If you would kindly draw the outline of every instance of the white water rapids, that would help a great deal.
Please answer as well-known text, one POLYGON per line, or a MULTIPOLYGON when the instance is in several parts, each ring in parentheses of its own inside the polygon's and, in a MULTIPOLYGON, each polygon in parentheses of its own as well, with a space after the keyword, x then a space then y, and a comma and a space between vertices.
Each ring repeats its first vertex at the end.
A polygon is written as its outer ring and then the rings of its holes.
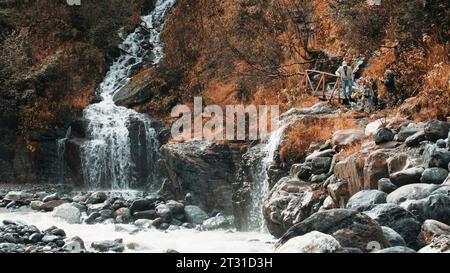
POLYGON ((158 145, 155 132, 147 115, 140 114, 131 109, 118 106, 113 102, 114 95, 129 82, 134 68, 142 64, 144 60, 150 58, 156 66, 163 56, 163 45, 160 39, 160 34, 164 26, 164 20, 171 7, 175 4, 175 0, 156 0, 155 8, 149 15, 141 17, 144 27, 140 26, 136 28, 134 32, 129 35, 119 47, 124 53, 113 63, 103 81, 99 86, 98 91, 103 100, 99 103, 93 104, 84 110, 84 118, 88 121, 87 132, 87 140, 82 149, 82 161, 83 177, 87 186, 92 189, 106 188, 115 190, 120 189, 127 189, 138 180, 142 180, 142 176, 146 176, 143 182, 150 184, 155 182, 157 169, 156 164, 156 156, 158 145), (130 125, 138 131, 133 139, 130 133, 130 125), (139 169, 138 164, 144 166, 139 169), (147 49, 150 45, 151 49, 147 49))
POLYGON ((171 249, 184 253, 269 253, 274 251, 274 238, 268 234, 243 232, 232 232, 223 230, 213 231, 199 231, 186 229, 174 230, 165 232, 154 229, 140 231, 135 234, 129 232, 136 229, 134 225, 96 224, 97 225, 75 224, 69 224, 52 216, 51 213, 41 213, 27 209, 22 209, 11 212, 5 209, 0 209, 0 221, 5 220, 11 220, 38 227, 41 231, 53 226, 63 229, 66 233, 68 238, 75 236, 82 238, 87 249, 92 252, 91 243, 106 240, 122 239, 126 247, 125 252, 159 253, 171 249))

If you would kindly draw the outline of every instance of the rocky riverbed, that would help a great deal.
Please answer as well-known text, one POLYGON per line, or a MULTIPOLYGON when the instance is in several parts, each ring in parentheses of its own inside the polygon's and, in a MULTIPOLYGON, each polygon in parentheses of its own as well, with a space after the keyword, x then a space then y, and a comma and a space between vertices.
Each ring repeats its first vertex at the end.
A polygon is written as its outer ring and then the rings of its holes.
POLYGON ((233 227, 233 217, 219 214, 209 215, 197 206, 189 205, 188 201, 163 200, 157 195, 140 192, 118 192, 110 193, 100 192, 72 195, 65 193, 54 193, 19 191, 10 191, 2 196, 2 207, 0 210, 0 252, 38 253, 71 252, 203 252, 272 252, 275 241, 269 234, 236 232, 233 227))

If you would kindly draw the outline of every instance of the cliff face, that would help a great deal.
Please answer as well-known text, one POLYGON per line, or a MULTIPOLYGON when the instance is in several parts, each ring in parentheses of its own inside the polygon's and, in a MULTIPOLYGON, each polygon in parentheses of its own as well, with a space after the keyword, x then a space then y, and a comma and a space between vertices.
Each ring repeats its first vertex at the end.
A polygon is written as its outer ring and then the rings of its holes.
MULTIPOLYGON (((365 68, 361 74, 376 78, 381 77, 386 69, 393 69, 399 86, 398 102, 411 96, 419 97, 410 108, 414 119, 444 118, 449 114, 448 59, 448 1, 401 1, 383 0, 381 6, 369 6, 365 1, 285 0, 270 1, 254 0, 220 1, 197 0, 178 0, 166 24, 162 39, 165 43, 165 57, 158 67, 137 71, 132 83, 125 87, 119 103, 170 121, 168 114, 177 103, 191 103, 194 96, 201 95, 205 103, 224 105, 234 103, 277 104, 284 110, 318 101, 298 88, 299 78, 296 73, 310 67, 332 73, 344 58, 352 63, 361 56, 365 58, 365 68)), ((153 0, 101 1, 85 0, 80 7, 70 7, 63 1, 43 0, 39 1, 1 1, 0 6, 0 108, 0 168, 4 182, 16 181, 29 182, 54 180, 58 165, 56 140, 63 137, 68 127, 81 116, 82 110, 89 103, 97 85, 105 73, 108 63, 119 54, 117 45, 121 40, 117 32, 129 32, 139 20, 139 15, 153 7, 153 0)), ((381 98, 386 99, 380 84, 381 98)))
POLYGON ((2 37, 0 44, 0 162, 1 182, 53 182, 58 174, 57 139, 64 137, 67 129, 74 120, 81 115, 82 109, 89 104, 95 88, 105 71, 107 64, 117 53, 116 45, 121 41, 117 33, 122 27, 125 32, 137 23, 142 9, 151 7, 151 1, 136 0, 124 1, 84 1, 80 7, 70 7, 64 1, 45 0, 41 1, 1 1, 0 6, 0 37, 2 37))

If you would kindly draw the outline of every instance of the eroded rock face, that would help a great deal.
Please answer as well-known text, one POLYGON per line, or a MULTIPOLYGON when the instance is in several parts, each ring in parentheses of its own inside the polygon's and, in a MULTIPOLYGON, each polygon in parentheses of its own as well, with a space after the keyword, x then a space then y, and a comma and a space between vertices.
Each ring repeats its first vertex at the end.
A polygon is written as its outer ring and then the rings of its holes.
POLYGON ((342 247, 352 247, 357 248, 363 251, 368 251, 367 246, 372 242, 378 242, 382 248, 390 246, 389 244, 385 239, 380 225, 365 214, 353 210, 343 209, 331 209, 333 210, 324 211, 316 213, 303 221, 295 225, 288 230, 278 242, 277 247, 282 245, 292 238, 304 235, 312 231, 318 231, 332 236, 340 243, 342 247))
POLYGON ((302 221, 320 209, 326 197, 325 193, 319 189, 315 190, 307 183, 291 177, 285 177, 280 180, 272 189, 263 205, 263 214, 266 221, 270 233, 277 237, 281 236, 293 225, 302 221))
POLYGON ((232 215, 232 185, 235 175, 235 163, 233 157, 233 151, 227 146, 210 144, 201 142, 195 142, 190 144, 186 143, 174 143, 164 145, 161 150, 161 159, 163 167, 168 179, 162 187, 161 193, 166 199, 181 200, 189 193, 192 199, 192 203, 199 206, 206 211, 222 211, 232 215))

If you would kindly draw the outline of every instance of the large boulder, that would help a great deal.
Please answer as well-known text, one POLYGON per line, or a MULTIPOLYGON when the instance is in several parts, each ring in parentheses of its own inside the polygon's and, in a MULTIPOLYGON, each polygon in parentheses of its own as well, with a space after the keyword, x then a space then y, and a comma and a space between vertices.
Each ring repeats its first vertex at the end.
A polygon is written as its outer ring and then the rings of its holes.
POLYGON ((391 154, 383 150, 378 150, 373 152, 366 158, 364 168, 364 189, 376 189, 378 181, 382 178, 389 177, 388 166, 387 161, 391 154))
POLYGON ((168 178, 163 185, 161 189, 161 195, 168 200, 183 200, 186 195, 190 194, 192 198, 191 203, 199 206, 206 211, 221 211, 231 215, 233 211, 232 197, 233 191, 232 185, 235 181, 235 174, 236 170, 235 159, 235 151, 227 145, 210 144, 209 142, 195 142, 191 143, 170 143, 161 147, 161 162, 168 178))
POLYGON ((406 246, 406 242, 404 240, 401 236, 401 235, 391 228, 390 227, 382 226, 383 233, 385 238, 390 244, 392 246, 406 246))
POLYGON ((436 120, 434 120, 427 123, 424 128, 425 134, 428 140, 435 142, 439 139, 445 139, 448 135, 450 128, 450 123, 442 121, 436 120))
POLYGON ((81 213, 80 213, 79 209, 74 206, 70 204, 66 203, 59 206, 54 209, 52 213, 53 217, 59 218, 65 221, 70 224, 79 224, 80 222, 81 213))
POLYGON ((438 185, 424 184, 409 184, 411 185, 406 185, 399 188, 391 193, 387 197, 387 202, 390 203, 399 204, 405 201, 410 200, 417 200, 425 198, 429 196, 432 192, 438 188, 438 185))
POLYGON ((186 219, 189 223, 196 224, 201 224, 206 220, 209 218, 208 214, 199 207, 197 206, 191 205, 187 205, 189 206, 185 206, 185 215, 186 219))
POLYGON ((32 196, 32 195, 26 192, 20 191, 10 191, 5 195, 3 199, 9 201, 14 201, 16 202, 20 201, 24 201, 31 198, 32 196))
POLYGON ((398 187, 401 187, 405 185, 411 184, 420 183, 420 180, 424 171, 424 168, 420 167, 414 167, 412 168, 406 169, 392 174, 390 175, 390 179, 392 183, 398 187))
POLYGON ((144 198, 140 198, 142 199, 137 199, 133 201, 132 202, 129 208, 131 212, 132 213, 142 211, 151 210, 149 209, 154 209, 154 205, 152 201, 153 200, 151 200, 144 198))
POLYGON ((366 190, 357 193, 350 198, 347 204, 347 208, 350 209, 356 210, 361 212, 366 211, 371 209, 378 204, 382 204, 387 202, 386 201, 387 194, 383 192, 376 190, 366 190))
POLYGON ((337 163, 334 169, 334 174, 336 178, 341 179, 348 182, 348 190, 351 196, 352 195, 364 189, 364 169, 365 161, 364 157, 357 155, 352 155, 347 158, 337 163))
POLYGON ((447 170, 442 168, 434 167, 435 168, 430 168, 425 170, 422 175, 421 180, 422 183, 435 184, 442 184, 450 173, 447 170))
POLYGON ((313 213, 318 211, 322 204, 326 196, 319 190, 313 190, 309 184, 294 178, 286 177, 281 179, 272 189, 263 204, 263 214, 266 221, 269 232, 276 237, 280 237, 293 225, 304 220, 313 213))
POLYGON ((421 226, 419 222, 413 214, 398 205, 394 204, 379 204, 371 210, 364 213, 379 223, 380 225, 389 227, 398 232, 405 241, 408 247, 414 248, 417 247, 417 237, 421 230, 421 226))
POLYGON ((367 247, 371 242, 376 242, 383 248, 389 246, 389 244, 385 239, 381 228, 379 224, 366 215, 353 210, 343 209, 333 209, 331 210, 317 212, 305 220, 291 227, 283 236, 276 245, 278 247, 284 244, 289 240, 295 237, 304 235, 312 231, 316 231, 331 235, 344 247, 353 247, 358 248, 363 251, 368 251, 367 247))
POLYGON ((423 167, 425 168, 438 167, 442 168, 447 169, 450 162, 450 151, 444 148, 437 148, 435 145, 429 144, 425 147, 422 157, 423 167))
POLYGON ((381 128, 377 130, 373 136, 373 138, 376 144, 378 145, 380 144, 389 142, 393 140, 395 135, 393 131, 391 129, 387 128, 381 128))
POLYGON ((317 231, 313 231, 304 235, 295 237, 289 240, 275 251, 278 253, 334 253, 343 249, 340 243, 332 236, 317 231))
POLYGON ((431 194, 427 199, 424 209, 424 217, 427 219, 433 219, 444 223, 450 226, 450 196, 442 194, 431 194))

